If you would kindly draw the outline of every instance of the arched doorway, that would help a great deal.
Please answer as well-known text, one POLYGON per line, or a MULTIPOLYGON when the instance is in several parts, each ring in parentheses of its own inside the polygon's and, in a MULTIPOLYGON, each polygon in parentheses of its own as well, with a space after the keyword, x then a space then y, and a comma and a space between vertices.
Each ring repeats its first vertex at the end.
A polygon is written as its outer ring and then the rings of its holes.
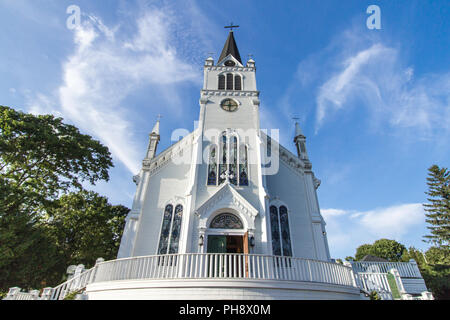
POLYGON ((242 253, 249 254, 248 245, 248 232, 245 232, 243 223, 237 216, 231 213, 222 213, 213 218, 209 226, 207 245, 207 253, 242 253))

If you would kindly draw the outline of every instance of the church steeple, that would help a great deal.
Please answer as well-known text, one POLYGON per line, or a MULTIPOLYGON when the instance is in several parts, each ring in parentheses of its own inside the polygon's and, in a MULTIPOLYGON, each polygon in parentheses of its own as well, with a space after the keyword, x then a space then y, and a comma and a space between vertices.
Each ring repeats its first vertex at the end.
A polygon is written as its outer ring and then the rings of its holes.
MULTIPOLYGON (((218 63, 222 62, 227 56, 231 54, 237 61, 242 64, 242 62, 236 42, 234 37, 233 30, 231 29, 223 49, 218 61, 218 63)), ((232 27, 236 27, 238 26, 234 26, 232 27)))

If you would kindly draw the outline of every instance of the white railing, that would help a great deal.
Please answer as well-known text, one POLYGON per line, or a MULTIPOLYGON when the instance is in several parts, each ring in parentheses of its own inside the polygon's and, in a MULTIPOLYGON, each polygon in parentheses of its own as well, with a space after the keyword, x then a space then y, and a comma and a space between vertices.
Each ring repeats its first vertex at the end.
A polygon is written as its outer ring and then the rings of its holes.
POLYGON ((69 294, 84 290, 88 284, 100 282, 124 280, 197 279, 240 279, 277 280, 315 282, 340 285, 345 286, 358 287, 351 268, 343 265, 330 262, 288 257, 260 255, 232 254, 201 254, 192 253, 188 254, 159 255, 127 258, 98 263, 92 268, 76 276, 54 288, 45 288, 40 298, 39 292, 32 295, 20 292, 20 288, 11 288, 6 300, 22 300, 26 299, 41 300, 62 300, 69 294))
POLYGON ((50 288, 44 289, 42 296, 42 300, 63 300, 68 294, 80 291, 84 289, 90 283, 94 281, 95 274, 97 270, 96 266, 76 276, 54 288, 50 288))
POLYGON ((358 283, 361 288, 368 292, 376 291, 382 300, 393 300, 393 298, 387 275, 386 273, 358 273, 356 278, 358 283))
POLYGON ((316 282, 333 284, 356 287, 356 285, 351 268, 335 263, 297 258, 259 255, 229 254, 192 254, 182 254, 128 258, 99 263, 96 267, 97 271, 94 282, 147 279, 202 279, 206 278, 225 279, 244 279, 279 280, 316 282))
POLYGON ((401 277, 412 278, 422 278, 422 277, 416 263, 414 262, 376 262, 352 261, 351 263, 354 273, 363 273, 367 272, 378 273, 388 273, 392 269, 397 269, 401 277))

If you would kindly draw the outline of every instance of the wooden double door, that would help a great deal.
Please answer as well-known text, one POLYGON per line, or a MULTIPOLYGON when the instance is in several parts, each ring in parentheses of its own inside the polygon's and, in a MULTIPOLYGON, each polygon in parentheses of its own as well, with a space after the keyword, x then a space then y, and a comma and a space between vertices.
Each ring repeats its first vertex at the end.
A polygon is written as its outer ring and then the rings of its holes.
POLYGON ((248 233, 242 236, 228 235, 208 235, 207 253, 242 253, 247 254, 249 253, 248 248, 248 233))

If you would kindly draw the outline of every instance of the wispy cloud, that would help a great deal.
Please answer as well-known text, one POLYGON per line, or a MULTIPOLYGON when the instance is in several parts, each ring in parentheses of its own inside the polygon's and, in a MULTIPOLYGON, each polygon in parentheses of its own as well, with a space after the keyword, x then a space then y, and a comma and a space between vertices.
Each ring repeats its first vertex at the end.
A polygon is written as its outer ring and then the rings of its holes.
POLYGON ((158 93, 150 98, 152 107, 160 103, 173 111, 181 107, 178 90, 173 89, 179 84, 194 83, 198 85, 201 81, 198 68, 189 61, 189 57, 184 56, 178 52, 176 39, 172 27, 178 20, 170 11, 153 7, 147 9, 137 18, 135 33, 122 32, 119 24, 113 27, 106 26, 99 17, 85 14, 82 25, 74 31, 74 51, 62 66, 63 72, 62 83, 53 95, 37 94, 29 103, 29 110, 36 113, 45 113, 49 112, 60 115, 74 123, 84 131, 89 133, 99 139, 109 147, 114 157, 124 164, 130 172, 135 173, 139 170, 139 163, 144 152, 135 141, 136 123, 143 120, 134 118, 136 113, 143 113, 134 106, 134 112, 130 112, 125 100, 137 90, 147 88, 149 93, 158 93))
POLYGON ((393 239, 397 241, 402 242, 406 245, 417 245, 417 241, 413 244, 409 242, 410 238, 408 236, 412 231, 423 225, 424 219, 424 212, 422 204, 418 203, 411 203, 379 208, 367 211, 349 210, 333 208, 321 209, 321 212, 327 224, 328 239, 333 254, 335 252, 339 253, 346 252, 350 254, 355 251, 358 246, 383 238, 393 239))
POLYGON ((391 128, 398 129, 410 128, 416 130, 422 137, 428 137, 442 130, 448 131, 449 127, 450 103, 450 72, 445 72, 438 74, 430 74, 414 76, 414 66, 404 66, 402 51, 377 41, 362 49, 357 48, 349 52, 338 54, 339 58, 334 61, 332 70, 337 70, 326 76, 319 88, 316 99, 316 132, 323 126, 326 120, 341 110, 350 110, 354 108, 367 108, 373 120, 388 124, 391 128))

